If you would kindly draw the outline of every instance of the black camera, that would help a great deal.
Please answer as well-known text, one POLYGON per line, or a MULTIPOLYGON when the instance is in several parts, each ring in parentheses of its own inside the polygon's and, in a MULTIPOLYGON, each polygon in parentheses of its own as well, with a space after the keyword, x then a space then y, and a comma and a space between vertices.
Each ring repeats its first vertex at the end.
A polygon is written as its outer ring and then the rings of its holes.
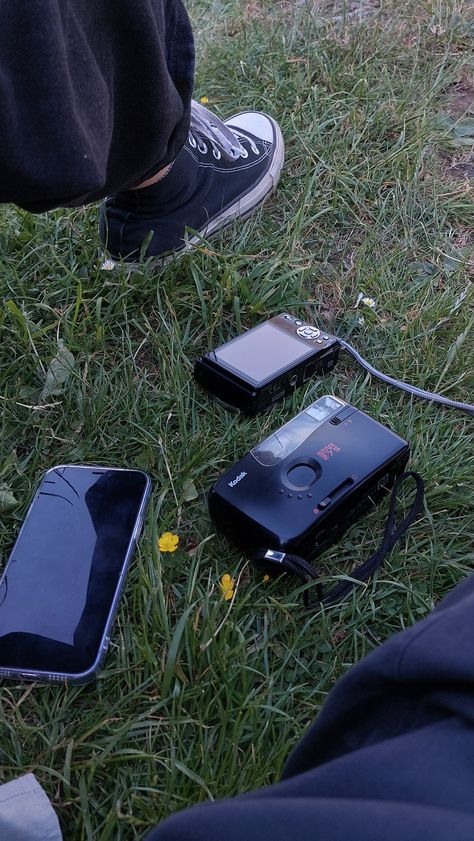
POLYGON ((255 414, 290 394, 297 387, 317 374, 327 373, 337 362, 340 346, 337 338, 286 313, 273 317, 204 355, 196 361, 194 371, 196 380, 225 403, 240 410, 246 414, 255 414))
POLYGON ((312 559, 334 542, 357 517, 392 486, 396 477, 402 472, 409 456, 408 443, 368 415, 334 396, 323 396, 251 450, 216 482, 209 495, 209 513, 219 529, 233 542, 250 555, 262 547, 272 550, 294 553, 312 559))

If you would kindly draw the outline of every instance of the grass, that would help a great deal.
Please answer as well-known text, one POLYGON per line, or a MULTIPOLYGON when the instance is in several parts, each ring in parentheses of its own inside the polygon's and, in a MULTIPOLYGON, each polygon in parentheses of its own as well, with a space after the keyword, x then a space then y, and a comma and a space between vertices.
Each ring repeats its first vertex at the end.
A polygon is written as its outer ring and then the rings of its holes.
MULTIPOLYGON (((472 399, 472 183, 468 180, 472 116, 472 12, 464 0, 413 2, 290 3, 195 0, 191 5, 199 56, 196 89, 222 117, 248 106, 270 111, 281 121, 288 159, 278 193, 259 214, 159 272, 146 264, 138 273, 104 271, 96 234, 96 207, 32 216, 10 206, 0 208, 0 403, 0 482, 21 504, 0 519, 0 554, 4 563, 40 473, 55 463, 82 462, 145 467, 155 486, 144 535, 129 574, 104 671, 97 684, 81 687, 1 686, 1 779, 33 770, 52 799, 67 841, 137 839, 169 813, 198 801, 230 795, 275 781, 292 746, 318 711, 336 678, 391 634, 422 618, 439 598, 472 569, 472 426, 467 416, 417 401, 370 379, 346 357, 330 375, 259 418, 246 421, 228 413, 196 388, 191 377, 195 355, 270 315, 287 309, 348 338, 380 369, 457 399, 472 399), (368 587, 337 607, 306 614, 297 587, 292 581, 262 585, 236 550, 215 533, 207 515, 206 493, 215 479, 258 440, 320 394, 333 392, 371 413, 412 443, 411 466, 424 476, 427 488, 425 512, 368 587), (75 355, 75 370, 62 391, 38 405, 48 365, 60 341, 75 355), (221 600, 217 580, 226 570, 241 578, 232 609, 221 600), (180 534, 180 550, 160 558, 155 539, 166 529, 180 534), (376 311, 353 307, 360 290, 377 299, 376 311)), ((387 511, 386 502, 324 555, 327 572, 334 575, 366 557, 376 546, 387 511)))

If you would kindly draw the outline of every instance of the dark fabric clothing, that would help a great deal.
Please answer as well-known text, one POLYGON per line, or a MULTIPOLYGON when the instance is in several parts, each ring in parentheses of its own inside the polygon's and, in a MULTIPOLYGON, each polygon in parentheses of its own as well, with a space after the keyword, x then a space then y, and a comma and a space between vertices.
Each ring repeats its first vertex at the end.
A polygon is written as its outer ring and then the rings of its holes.
POLYGON ((319 716, 290 757, 279 784, 232 799, 194 807, 172 816, 148 835, 146 841, 289 841, 401 841, 471 841, 474 837, 474 576, 455 589, 428 618, 388 641, 347 673, 336 685, 319 716))
POLYGON ((37 213, 54 207, 86 203, 138 184, 174 159, 187 137, 194 72, 194 49, 191 25, 181 0, 0 0, 0 100, 2 104, 2 125, 0 135, 0 202, 12 202, 37 213))

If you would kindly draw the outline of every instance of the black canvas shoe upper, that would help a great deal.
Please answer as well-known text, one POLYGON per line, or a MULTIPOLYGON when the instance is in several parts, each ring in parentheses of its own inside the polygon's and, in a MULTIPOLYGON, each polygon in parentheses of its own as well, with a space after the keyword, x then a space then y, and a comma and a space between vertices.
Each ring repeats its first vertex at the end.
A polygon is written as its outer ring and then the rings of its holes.
POLYGON ((224 125, 227 136, 223 138, 219 130, 220 120, 210 115, 217 125, 192 127, 187 140, 168 173, 158 182, 146 188, 119 193, 107 199, 101 213, 100 236, 113 257, 134 261, 138 259, 144 240, 151 236, 144 257, 161 256, 167 253, 181 250, 197 239, 195 232, 202 236, 207 236, 222 228, 233 219, 249 215, 273 189, 278 180, 283 162, 283 143, 278 125, 268 116, 254 112, 244 112, 228 120, 224 125))

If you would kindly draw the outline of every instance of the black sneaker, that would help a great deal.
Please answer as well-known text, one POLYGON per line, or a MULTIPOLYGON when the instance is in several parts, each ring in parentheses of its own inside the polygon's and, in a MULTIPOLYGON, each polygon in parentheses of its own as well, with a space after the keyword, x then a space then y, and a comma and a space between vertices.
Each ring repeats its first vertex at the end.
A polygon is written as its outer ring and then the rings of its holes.
POLYGON ((123 192, 107 198, 101 209, 99 234, 112 257, 131 262, 138 261, 144 240, 152 236, 142 257, 164 257, 167 253, 182 251, 226 226, 237 218, 244 219, 260 206, 277 185, 284 160, 284 144, 279 126, 271 117, 259 112, 243 112, 223 122, 197 103, 193 102, 189 136, 168 173, 159 181, 149 187, 123 192))

